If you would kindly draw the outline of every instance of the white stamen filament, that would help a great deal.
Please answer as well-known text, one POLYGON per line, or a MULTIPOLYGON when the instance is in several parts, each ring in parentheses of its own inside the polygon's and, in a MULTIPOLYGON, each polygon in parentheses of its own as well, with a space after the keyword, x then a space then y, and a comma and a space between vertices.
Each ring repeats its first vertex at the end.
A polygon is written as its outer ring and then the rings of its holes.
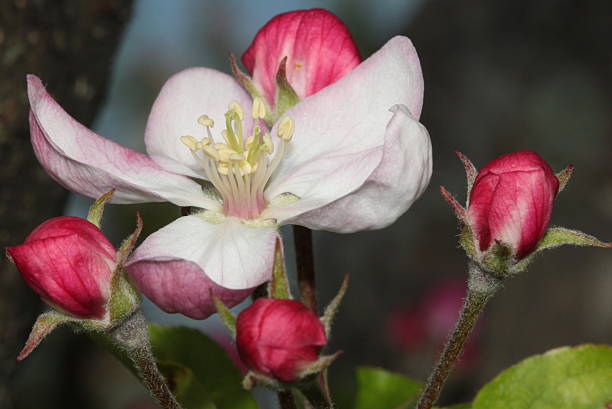
POLYGON ((250 114, 254 120, 253 134, 247 137, 243 133, 244 109, 236 102, 231 102, 225 116, 226 129, 221 132, 223 142, 216 143, 211 132, 214 122, 209 116, 203 115, 197 119, 198 123, 206 128, 207 137, 199 141, 195 137, 188 135, 180 137, 182 142, 191 151, 193 156, 201 166, 207 178, 219 192, 223 199, 223 206, 225 214, 246 219, 256 218, 265 207, 264 190, 270 178, 278 166, 283 156, 286 144, 291 140, 294 130, 294 120, 289 117, 284 117, 279 124, 277 135, 280 141, 276 153, 270 134, 262 130, 262 119, 266 117, 266 107, 261 99, 255 97, 250 114))

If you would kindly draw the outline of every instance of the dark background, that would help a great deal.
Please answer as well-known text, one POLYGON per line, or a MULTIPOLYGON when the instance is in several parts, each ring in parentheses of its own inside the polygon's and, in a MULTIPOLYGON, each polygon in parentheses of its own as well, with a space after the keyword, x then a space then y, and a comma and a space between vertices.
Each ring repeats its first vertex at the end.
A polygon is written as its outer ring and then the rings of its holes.
MULTIPOLYGON (((612 47, 612 3, 607 1, 539 1, 441 0, 405 2, 294 1, 278 7, 271 2, 207 1, 137 1, 122 44, 117 40, 129 15, 129 4, 100 0, 107 12, 90 11, 91 24, 102 23, 111 35, 104 43, 81 43, 111 76, 109 96, 94 125, 98 132, 139 150, 149 107, 168 75, 192 65, 211 66, 227 72, 226 52, 242 53, 258 28, 277 12, 328 5, 348 25, 365 58, 398 33, 410 37, 418 50, 425 78, 425 100, 421 122, 429 129, 434 149, 434 171, 430 187, 419 201, 393 226, 381 231, 344 235, 316 232, 315 245, 321 304, 332 297, 346 271, 353 280, 335 326, 332 348, 346 351, 331 371, 332 386, 342 408, 350 407, 356 364, 378 365, 425 380, 457 307, 465 277, 466 258, 456 243, 456 219, 437 191, 443 184, 463 202, 465 186, 463 167, 452 151, 461 150, 479 167, 502 153, 533 148, 557 170, 574 163, 575 175, 557 201, 551 223, 581 230, 612 241, 612 47), (119 53, 114 65, 110 56, 115 45, 119 53)), ((486 311, 463 365, 457 371, 443 397, 444 404, 470 400, 477 389, 504 368, 528 356, 559 346, 588 342, 612 344, 612 252, 599 249, 566 248, 554 250, 537 260, 528 272, 508 282, 486 311)), ((55 332, 27 360, 15 366, 13 361, 41 305, 9 267, 3 266, 0 311, 5 334, 1 341, 0 409, 150 408, 145 392, 118 363, 83 336, 74 335, 64 329, 55 332)), ((39 65, 23 64, 11 71, 5 62, 8 48, 28 34, 4 23, 0 35, 4 71, 0 79, 5 95, 17 101, 0 112, 3 167, 17 155, 32 175, 5 173, 1 201, 2 245, 16 244, 39 222, 62 211, 62 193, 35 164, 23 129, 16 149, 7 130, 26 117, 24 72, 38 73, 65 108, 81 121, 90 124, 106 82, 94 83, 89 108, 68 91, 77 77, 94 69, 77 48, 65 55, 49 52, 50 44, 37 51, 39 65), (31 200, 49 200, 44 209, 25 214, 17 227, 15 217, 39 180, 50 192, 31 200)), ((176 217, 179 211, 169 204, 110 207, 105 223, 116 244, 132 229, 135 209, 141 209, 149 233, 176 217)), ((2 22, 41 24, 51 30, 66 30, 77 19, 76 30, 87 30, 77 12, 46 21, 17 20, 26 13, 35 16, 56 3, 8 0, 2 7, 2 22)), ((156 321, 188 324, 218 334, 220 330, 215 322, 180 321, 148 305, 147 314, 156 321)), ((73 198, 64 212, 81 215, 90 202, 73 198)), ((35 46, 25 41, 25 55, 35 46)))

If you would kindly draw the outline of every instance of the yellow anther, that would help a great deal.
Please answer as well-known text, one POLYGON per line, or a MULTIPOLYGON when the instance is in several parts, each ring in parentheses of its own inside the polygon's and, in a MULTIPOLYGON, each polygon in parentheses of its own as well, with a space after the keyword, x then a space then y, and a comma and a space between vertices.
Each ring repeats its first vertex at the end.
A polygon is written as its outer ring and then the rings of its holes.
POLYGON ((208 146, 203 149, 204 153, 210 157, 218 161, 220 157, 218 151, 212 146, 208 146))
POLYGON ((234 152, 229 155, 229 160, 231 161, 235 161, 240 162, 245 160, 244 156, 245 155, 234 152))
POLYGON ((264 101, 259 97, 257 96, 253 99, 252 110, 252 117, 255 119, 264 119, 266 115, 266 109, 264 101))
POLYGON ((190 150, 194 152, 198 150, 198 142, 193 136, 189 135, 185 135, 180 138, 182 143, 187 146, 190 150))
POLYGON ((229 111, 232 111, 236 113, 241 121, 243 120, 244 116, 243 108, 241 106, 238 102, 234 101, 231 101, 229 105, 229 111))
POLYGON ((236 153, 233 149, 226 147, 225 148, 219 149, 217 151, 219 158, 218 160, 222 162, 228 162, 231 158, 232 155, 236 154, 236 153))
POLYGON ((272 142, 271 135, 267 132, 263 137, 263 148, 262 146, 263 151, 271 155, 274 151, 274 146, 272 142))
POLYGON ((243 175, 247 175, 253 173, 253 171, 252 167, 250 163, 246 161, 244 161, 240 163, 240 169, 243 175))
POLYGON ((280 122, 277 131, 277 136, 286 142, 290 141, 293 135, 295 126, 294 120, 289 116, 285 116, 280 122))
POLYGON ((212 144, 212 139, 208 137, 204 137, 199 143, 204 147, 205 147, 212 144))
POLYGON ((254 135, 248 137, 245 143, 245 145, 247 149, 251 149, 256 140, 254 135))
POLYGON ((198 123, 206 127, 214 127, 214 121, 207 115, 201 115, 198 119, 198 123))

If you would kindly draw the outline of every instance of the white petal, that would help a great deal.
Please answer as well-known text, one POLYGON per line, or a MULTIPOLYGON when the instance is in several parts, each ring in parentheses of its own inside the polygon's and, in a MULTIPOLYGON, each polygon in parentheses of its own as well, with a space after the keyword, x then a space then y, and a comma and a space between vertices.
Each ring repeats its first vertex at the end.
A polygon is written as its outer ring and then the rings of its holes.
POLYGON ((391 224, 408 209, 417 200, 427 187, 432 173, 432 157, 431 144, 428 132, 417 120, 413 119, 406 106, 396 106, 392 108, 395 114, 387 127, 383 158, 380 164, 360 188, 348 195, 325 206, 300 215, 287 222, 308 227, 312 229, 320 229, 343 233, 348 233, 363 230, 381 229, 391 224))
POLYGON ((251 98, 231 76, 212 69, 197 67, 187 69, 174 75, 165 83, 153 105, 147 124, 145 134, 145 143, 148 154, 166 170, 199 178, 204 178, 201 165, 195 160, 191 152, 180 140, 181 136, 190 135, 199 140, 207 136, 205 127, 198 123, 198 118, 203 115, 207 115, 214 120, 213 135, 217 142, 223 142, 221 130, 225 129, 225 113, 230 102, 235 101, 241 104, 245 112, 246 130, 250 130, 252 122, 250 117, 251 107, 251 98))
POLYGON ((220 286, 231 289, 245 289, 254 287, 270 279, 276 240, 278 234, 275 227, 261 227, 253 228, 245 226, 238 218, 227 217, 222 223, 213 223, 206 221, 195 215, 180 218, 149 236, 135 251, 128 260, 126 266, 143 261, 158 261, 179 260, 195 262, 212 281, 220 286))
POLYGON ((169 201, 181 206, 193 206, 204 207, 215 204, 204 195, 199 184, 186 177, 167 172, 144 154, 126 148, 100 136, 78 122, 65 112, 61 107, 46 91, 40 79, 30 74, 27 78, 30 107, 30 124, 31 140, 36 156, 49 175, 66 188, 92 198, 96 198, 113 189, 117 190, 110 200, 114 203, 130 203, 164 201, 169 201))
POLYGON ((287 209, 281 210, 270 209, 269 213, 281 221, 299 214, 328 204, 358 189, 378 166, 382 158, 386 127, 392 116, 388 109, 397 104, 406 105, 416 118, 420 113, 423 91, 423 81, 417 54, 409 39, 396 36, 377 52, 340 80, 299 103, 286 113, 295 120, 295 132, 292 140, 288 143, 286 154, 265 193, 267 201, 287 191, 301 198, 301 203, 297 202, 287 209))

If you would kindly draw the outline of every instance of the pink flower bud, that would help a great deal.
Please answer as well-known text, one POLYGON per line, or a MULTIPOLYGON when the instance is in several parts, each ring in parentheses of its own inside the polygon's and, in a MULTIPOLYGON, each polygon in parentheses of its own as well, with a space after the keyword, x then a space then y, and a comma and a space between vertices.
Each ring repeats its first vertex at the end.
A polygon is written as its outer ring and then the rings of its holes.
POLYGON ((27 284, 52 306, 80 318, 104 318, 111 291, 111 281, 116 262, 116 250, 97 226, 83 219, 75 217, 58 217, 46 221, 39 226, 28 236, 23 244, 5 249, 11 257, 27 284))
POLYGON ((487 251, 496 242, 510 246, 516 259, 521 259, 530 254, 547 230, 552 210, 553 201, 558 191, 559 181, 548 164, 534 151, 520 151, 501 156, 490 162, 478 172, 469 199, 468 220, 480 250, 487 251))
POLYGON ((237 335, 236 341, 239 354, 246 366, 256 372, 282 381, 289 382, 295 380, 303 369, 310 364, 318 360, 321 347, 326 344, 326 337, 323 326, 314 312, 298 302, 290 299, 279 299, 259 298, 250 306, 239 314, 236 327, 237 335))
POLYGON ((321 9, 293 11, 281 14, 270 20, 256 35, 252 43, 242 56, 242 62, 253 77, 253 81, 270 105, 274 107, 276 92, 276 77, 281 61, 287 56, 286 74, 288 82, 301 100, 336 81, 356 67, 361 62, 359 52, 348 30, 341 20, 327 10, 321 9))

